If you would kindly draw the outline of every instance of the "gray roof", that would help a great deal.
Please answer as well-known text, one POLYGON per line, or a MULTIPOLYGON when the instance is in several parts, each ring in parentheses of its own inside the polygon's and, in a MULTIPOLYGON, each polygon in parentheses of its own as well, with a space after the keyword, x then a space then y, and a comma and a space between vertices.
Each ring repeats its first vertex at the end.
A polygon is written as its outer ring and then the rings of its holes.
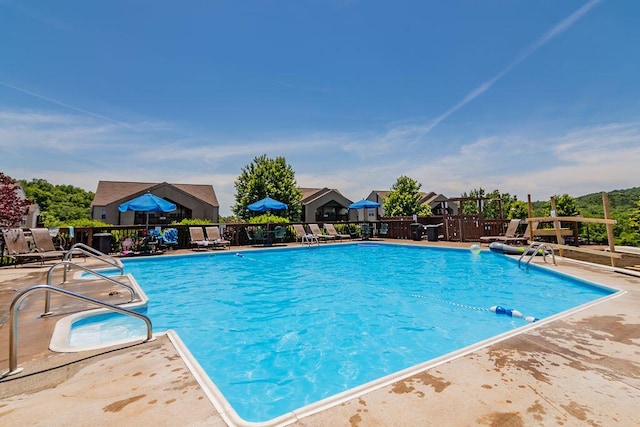
POLYGON ((142 193, 146 191, 153 192, 153 189, 164 185, 173 187, 191 196, 215 207, 220 207, 212 185, 196 184, 182 184, 156 183, 132 182, 110 181, 99 181, 91 206, 106 206, 112 203, 120 201, 134 194, 142 193))

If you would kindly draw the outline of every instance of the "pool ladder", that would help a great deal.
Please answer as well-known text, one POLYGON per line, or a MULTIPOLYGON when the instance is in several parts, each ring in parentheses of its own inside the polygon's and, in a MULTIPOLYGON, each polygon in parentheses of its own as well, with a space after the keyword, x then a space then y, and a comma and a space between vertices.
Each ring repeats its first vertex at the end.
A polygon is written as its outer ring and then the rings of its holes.
POLYGON ((9 370, 0 373, 0 379, 22 372, 23 368, 18 368, 18 313, 21 303, 29 294, 39 291, 45 291, 45 307, 42 317, 50 316, 50 294, 55 293, 96 305, 118 313, 134 317, 144 321, 147 328, 147 334, 143 342, 147 342, 153 340, 151 320, 146 316, 137 312, 103 301, 56 287, 51 285, 54 270, 61 265, 64 273, 62 285, 67 282, 67 271, 72 266, 76 267, 99 278, 116 285, 126 288, 130 293, 130 303, 137 297, 134 288, 127 284, 109 277, 71 261, 72 253, 78 252, 96 259, 120 270, 120 275, 124 275, 123 266, 121 261, 87 246, 83 244, 75 244, 61 263, 57 263, 50 267, 47 277, 47 284, 31 286, 18 294, 13 300, 9 309, 9 370))
POLYGON ((523 253, 518 260, 518 265, 521 269, 521 262, 525 256, 529 256, 525 264, 528 269, 530 263, 533 258, 537 255, 539 251, 542 251, 543 260, 546 264, 547 262, 546 258, 547 254, 546 250, 550 251, 552 257, 553 265, 557 265, 555 258, 554 250, 552 246, 544 242, 531 242, 525 249, 523 253))

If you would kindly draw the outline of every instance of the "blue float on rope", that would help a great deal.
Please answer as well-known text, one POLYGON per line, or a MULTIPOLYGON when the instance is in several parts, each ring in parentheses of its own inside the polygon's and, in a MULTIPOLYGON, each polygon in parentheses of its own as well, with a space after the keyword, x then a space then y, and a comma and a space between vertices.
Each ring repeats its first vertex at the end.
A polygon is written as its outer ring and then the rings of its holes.
POLYGON ((539 320, 537 317, 531 316, 527 316, 525 317, 522 313, 517 310, 513 309, 507 309, 501 306, 492 306, 489 310, 497 314, 502 314, 506 315, 510 317, 523 318, 528 322, 535 322, 539 320))

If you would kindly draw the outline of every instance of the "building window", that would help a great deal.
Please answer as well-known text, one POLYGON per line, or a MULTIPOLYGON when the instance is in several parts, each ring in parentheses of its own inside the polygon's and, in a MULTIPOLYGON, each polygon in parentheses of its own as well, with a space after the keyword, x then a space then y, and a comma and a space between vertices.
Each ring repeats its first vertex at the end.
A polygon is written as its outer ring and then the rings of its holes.
POLYGON ((102 220, 106 219, 106 208, 102 208, 101 210, 101 214, 100 217, 102 220))

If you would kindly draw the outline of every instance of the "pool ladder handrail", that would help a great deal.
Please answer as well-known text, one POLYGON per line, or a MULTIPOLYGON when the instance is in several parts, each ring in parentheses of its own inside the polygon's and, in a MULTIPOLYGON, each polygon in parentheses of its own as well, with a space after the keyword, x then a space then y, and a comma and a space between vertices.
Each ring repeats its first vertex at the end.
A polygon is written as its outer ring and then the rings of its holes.
MULTIPOLYGON (((47 285, 52 287, 53 271, 59 266, 64 266, 64 271, 63 281, 61 284, 67 283, 66 273, 67 273, 69 267, 73 266, 81 269, 99 278, 125 288, 130 291, 131 297, 128 302, 132 302, 137 296, 135 290, 132 286, 100 273, 82 265, 69 260, 65 260, 52 265, 49 269, 47 276, 47 285)), ((43 316, 47 316, 52 314, 50 310, 50 293, 47 291, 45 298, 45 306, 43 316)))
POLYGON ((64 260, 72 260, 73 254, 78 252, 86 256, 88 256, 105 263, 117 268, 120 270, 122 276, 124 268, 122 262, 118 259, 111 256, 95 249, 85 244, 81 243, 77 243, 72 245, 68 252, 64 255, 64 260))
POLYGON ((113 311, 138 318, 144 321, 147 327, 147 335, 143 343, 153 340, 152 326, 151 321, 146 315, 86 296, 52 286, 48 285, 35 285, 19 293, 13 300, 10 306, 9 313, 10 332, 9 341, 9 370, 0 375, 0 379, 21 372, 24 368, 18 368, 17 363, 18 329, 18 319, 17 312, 21 302, 25 299, 28 294, 37 291, 44 291, 48 293, 57 293, 68 296, 72 298, 92 303, 113 311))
POLYGON ((555 258, 555 255, 553 247, 547 243, 534 241, 527 246, 522 254, 518 260, 518 265, 521 269, 521 261, 526 255, 530 255, 526 262, 527 270, 531 261, 537 254, 540 249, 542 252, 543 260, 546 264, 547 262, 546 258, 547 254, 546 250, 549 250, 552 256, 553 265, 557 265, 555 258))

